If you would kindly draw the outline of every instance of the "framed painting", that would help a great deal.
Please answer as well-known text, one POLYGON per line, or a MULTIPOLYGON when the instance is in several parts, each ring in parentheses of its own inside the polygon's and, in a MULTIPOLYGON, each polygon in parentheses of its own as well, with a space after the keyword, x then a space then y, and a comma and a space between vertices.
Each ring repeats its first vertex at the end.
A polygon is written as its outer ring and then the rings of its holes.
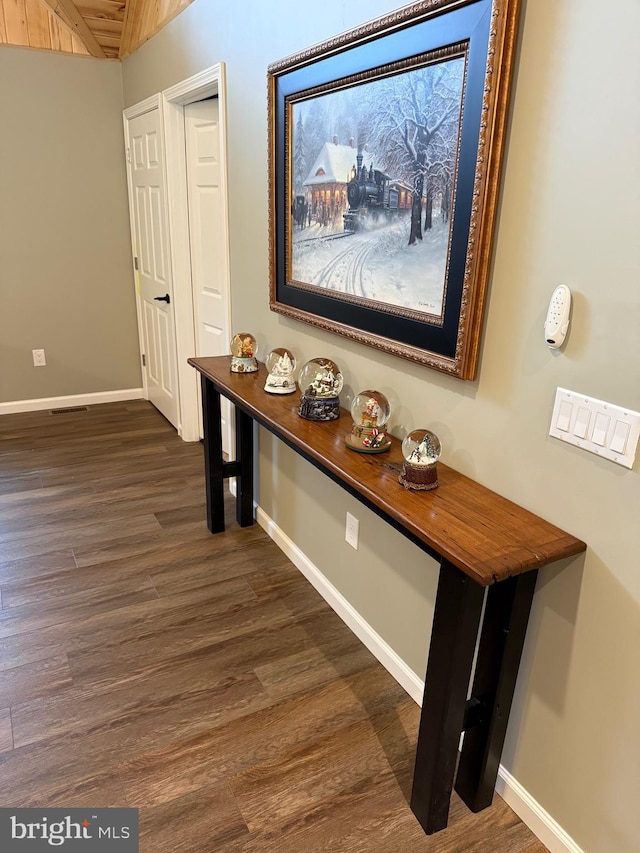
POLYGON ((269 66, 270 309, 466 380, 476 376, 488 279, 519 4, 517 0, 423 0, 269 66))

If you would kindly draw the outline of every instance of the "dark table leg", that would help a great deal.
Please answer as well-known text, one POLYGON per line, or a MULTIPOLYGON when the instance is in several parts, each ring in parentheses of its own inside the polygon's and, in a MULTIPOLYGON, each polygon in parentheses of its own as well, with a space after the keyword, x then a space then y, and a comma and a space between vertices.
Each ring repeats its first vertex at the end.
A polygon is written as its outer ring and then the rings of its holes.
POLYGON ((534 570, 506 580, 489 587, 475 672, 472 696, 480 702, 479 723, 466 731, 454 789, 472 811, 477 812, 491 804, 499 767, 504 740, 538 572, 534 570))
POLYGON ((207 525, 210 533, 218 533, 224 531, 225 527, 224 510, 224 462, 222 450, 221 414, 220 395, 211 382, 205 376, 201 375, 204 438, 205 478, 207 518, 207 525))
POLYGON ((411 808, 427 834, 437 832, 447 826, 450 799, 453 786, 460 735, 463 729, 466 703, 485 589, 446 560, 442 558, 434 616, 417 747, 411 803, 411 808))
POLYGON ((236 519, 239 525, 243 527, 253 525, 253 513, 253 419, 248 415, 236 407, 236 418, 235 422, 236 438, 236 460, 237 466, 236 519))

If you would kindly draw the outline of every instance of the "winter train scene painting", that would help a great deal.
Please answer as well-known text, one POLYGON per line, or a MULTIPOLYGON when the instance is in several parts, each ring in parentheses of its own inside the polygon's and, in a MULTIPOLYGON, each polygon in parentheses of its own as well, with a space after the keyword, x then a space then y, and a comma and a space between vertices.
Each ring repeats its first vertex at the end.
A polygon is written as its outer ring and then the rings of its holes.
POLYGON ((441 61, 386 76, 380 69, 372 79, 291 103, 289 165, 291 200, 287 281, 295 286, 321 290, 326 294, 351 301, 384 304, 385 309, 437 323, 443 314, 465 76, 465 57, 458 54, 441 61))

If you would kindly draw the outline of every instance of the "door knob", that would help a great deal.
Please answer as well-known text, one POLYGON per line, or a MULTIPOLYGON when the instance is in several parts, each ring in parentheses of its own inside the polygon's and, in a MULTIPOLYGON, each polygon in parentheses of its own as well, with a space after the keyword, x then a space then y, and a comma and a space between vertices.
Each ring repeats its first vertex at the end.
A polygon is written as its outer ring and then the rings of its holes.
POLYGON ((154 298, 155 301, 163 301, 167 303, 169 305, 171 301, 168 293, 163 296, 155 297, 154 298))

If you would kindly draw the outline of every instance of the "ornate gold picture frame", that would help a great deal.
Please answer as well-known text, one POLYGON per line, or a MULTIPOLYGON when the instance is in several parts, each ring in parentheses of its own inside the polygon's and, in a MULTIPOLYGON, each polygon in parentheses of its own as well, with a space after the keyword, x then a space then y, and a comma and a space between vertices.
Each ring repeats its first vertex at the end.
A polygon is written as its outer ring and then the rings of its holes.
POLYGON ((518 0, 424 0, 269 66, 270 308, 280 313, 467 380, 476 376, 490 261, 519 4, 518 0))

